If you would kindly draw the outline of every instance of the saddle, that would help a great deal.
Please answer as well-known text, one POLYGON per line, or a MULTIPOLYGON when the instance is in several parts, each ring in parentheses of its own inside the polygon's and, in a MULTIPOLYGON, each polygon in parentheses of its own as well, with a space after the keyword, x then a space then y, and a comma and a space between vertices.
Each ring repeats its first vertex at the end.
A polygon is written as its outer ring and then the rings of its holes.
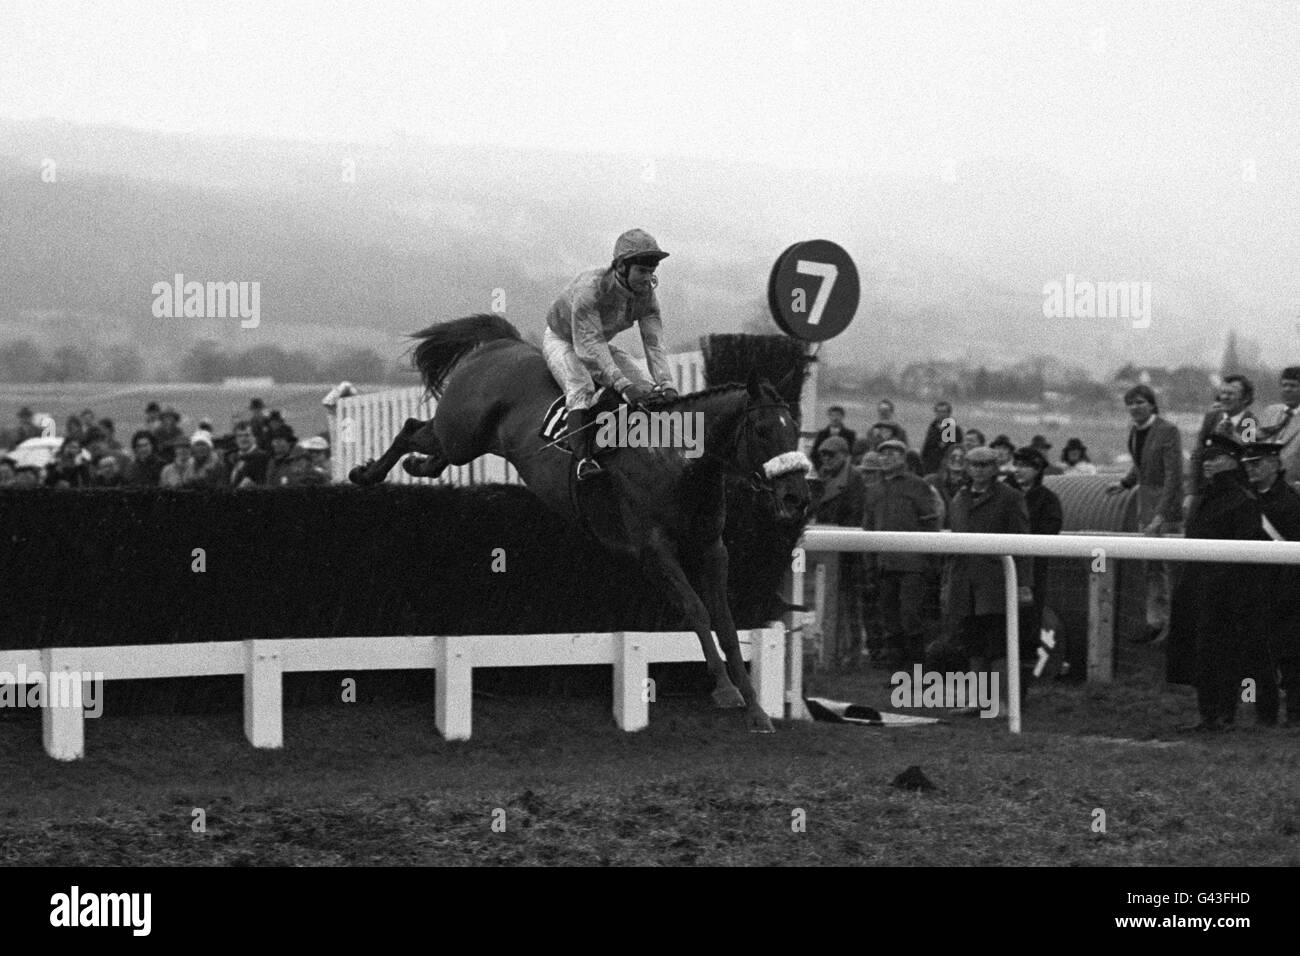
MULTIPOLYGON (((566 443, 560 440, 566 435, 568 413, 563 394, 554 400, 543 415, 538 434, 542 440, 549 443, 557 442, 557 447, 572 455, 566 443)), ((605 411, 612 411, 625 402, 619 393, 609 387, 602 387, 595 393, 591 409, 593 415, 605 411)), ((606 454, 614 449, 594 449, 599 456, 606 454)))

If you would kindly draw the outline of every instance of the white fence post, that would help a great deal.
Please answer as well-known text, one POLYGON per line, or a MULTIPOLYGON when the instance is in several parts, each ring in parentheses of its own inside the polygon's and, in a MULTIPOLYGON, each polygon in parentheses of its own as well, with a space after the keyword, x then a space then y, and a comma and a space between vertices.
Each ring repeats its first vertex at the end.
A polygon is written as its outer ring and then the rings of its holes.
POLYGON ((1020 677, 1018 576, 1014 558, 1003 554, 1002 561, 1004 571, 1006 630, 1007 692, 1009 729, 1012 734, 1021 733, 1020 690, 1020 677))
POLYGON ((648 726, 649 701, 646 693, 648 677, 648 659, 644 636, 620 632, 613 634, 614 653, 613 676, 613 710, 616 726, 625 731, 640 731, 648 726))
POLYGON ((446 741, 470 739, 472 724, 472 638, 461 636, 450 636, 437 639, 436 665, 436 726, 446 741))
POLYGON ((283 663, 280 647, 276 640, 244 640, 245 656, 244 689, 244 728, 247 739, 258 749, 278 749, 283 747, 283 663))
POLYGON ((1103 562, 1101 571, 1090 568, 1088 582, 1087 676, 1088 682, 1111 683, 1114 676, 1114 660, 1115 612, 1116 598, 1114 562, 1103 562))
MULTIPOLYGON (((791 611, 789 615, 789 627, 787 631, 786 658, 786 685, 785 700, 787 717, 793 720, 813 720, 804 702, 803 691, 803 633, 812 617, 809 612, 791 611)), ((788 603, 802 607, 804 602, 804 571, 792 569, 789 575, 790 586, 788 603)))
POLYGON ((784 714, 785 628, 781 623, 769 627, 750 631, 752 646, 751 666, 752 678, 761 706, 768 715, 780 719, 784 714))
MULTIPOLYGON (((70 680, 80 678, 79 651, 74 648, 46 648, 41 650, 41 668, 46 682, 41 695, 43 743, 47 754, 58 760, 69 761, 83 758, 85 749, 84 730, 84 713, 79 694, 74 706, 72 701, 57 699, 56 689, 62 680, 62 686, 70 690, 70 680)), ((17 687, 20 693, 26 688, 17 687)))

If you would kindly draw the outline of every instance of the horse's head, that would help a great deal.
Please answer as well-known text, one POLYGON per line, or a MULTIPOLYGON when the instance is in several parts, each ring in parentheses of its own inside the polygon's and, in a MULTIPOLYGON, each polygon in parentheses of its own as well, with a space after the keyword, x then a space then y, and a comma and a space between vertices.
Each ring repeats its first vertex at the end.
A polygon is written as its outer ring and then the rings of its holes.
POLYGON ((812 496, 807 478, 811 466, 809 459, 798 450, 799 431, 787 404, 769 382, 752 372, 746 387, 746 403, 736 437, 734 462, 756 490, 771 493, 776 517, 780 520, 801 520, 806 513, 812 496))

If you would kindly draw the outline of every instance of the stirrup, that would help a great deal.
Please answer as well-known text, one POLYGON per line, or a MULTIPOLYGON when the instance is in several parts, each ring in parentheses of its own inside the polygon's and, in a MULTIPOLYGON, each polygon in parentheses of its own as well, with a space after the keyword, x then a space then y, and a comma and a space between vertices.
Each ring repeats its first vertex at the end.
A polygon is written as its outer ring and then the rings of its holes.
POLYGON ((607 471, 592 457, 581 458, 577 465, 577 476, 579 480, 584 480, 591 477, 607 475, 607 471))

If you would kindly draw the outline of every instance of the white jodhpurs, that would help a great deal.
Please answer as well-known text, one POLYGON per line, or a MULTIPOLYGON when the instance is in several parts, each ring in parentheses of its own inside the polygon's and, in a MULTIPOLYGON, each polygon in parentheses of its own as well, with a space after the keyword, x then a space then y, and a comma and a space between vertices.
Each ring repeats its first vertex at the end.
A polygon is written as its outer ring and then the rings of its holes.
MULTIPOLYGON (((570 409, 586 409, 591 407, 593 397, 598 388, 615 385, 598 373, 594 375, 578 356, 572 344, 547 328, 544 334, 542 346, 544 357, 553 377, 564 391, 566 407, 570 409)), ((607 343, 611 355, 623 375, 629 380, 646 388, 652 388, 652 383, 636 358, 613 343, 607 343)))

